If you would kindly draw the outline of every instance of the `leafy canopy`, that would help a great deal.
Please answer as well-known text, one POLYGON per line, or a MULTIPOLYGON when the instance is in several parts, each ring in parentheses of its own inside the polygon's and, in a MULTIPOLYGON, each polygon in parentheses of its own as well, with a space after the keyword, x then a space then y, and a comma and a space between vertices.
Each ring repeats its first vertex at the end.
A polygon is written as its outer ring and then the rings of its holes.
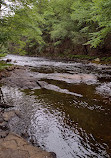
POLYGON ((47 44, 53 41, 57 44, 59 44, 66 39, 70 39, 73 43, 90 44, 93 48, 99 46, 103 44, 104 40, 107 36, 107 35, 111 34, 111 0, 54 0, 16 0, 12 0, 6 1, 0 0, 0 16, 1 14, 0 21, 0 47, 10 42, 19 43, 21 46, 20 50, 25 47, 27 43, 32 43, 32 41, 36 41, 40 48, 43 45, 47 46, 47 44), (6 6, 11 12, 11 14, 2 16, 3 8, 5 8, 1 6, 6 6), (12 3, 7 3, 10 1, 12 3))

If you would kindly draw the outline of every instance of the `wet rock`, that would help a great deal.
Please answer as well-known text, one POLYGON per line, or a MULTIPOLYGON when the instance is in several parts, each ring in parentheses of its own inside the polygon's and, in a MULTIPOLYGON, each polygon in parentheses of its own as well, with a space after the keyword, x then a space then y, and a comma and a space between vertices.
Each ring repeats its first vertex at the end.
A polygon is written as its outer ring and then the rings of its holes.
POLYGON ((30 137, 28 133, 26 132, 22 133, 21 132, 21 137, 25 138, 23 139, 28 139, 30 137))
POLYGON ((22 118, 22 116, 20 112, 21 111, 15 110, 16 117, 17 116, 20 118, 22 118))
POLYGON ((26 142, 26 140, 19 136, 14 134, 9 134, 8 136, 3 139, 0 140, 0 158, 55 158, 53 154, 52 156, 52 153, 47 153, 49 152, 44 151, 41 149, 37 147, 35 147, 30 144, 26 142))
POLYGON ((51 156, 51 158, 57 158, 55 153, 54 152, 50 152, 51 156))
POLYGON ((7 71, 11 71, 15 69, 15 68, 14 64, 13 66, 10 66, 6 68, 7 71))
POLYGON ((35 136, 33 134, 30 138, 30 140, 29 140, 32 145, 38 147, 40 147, 39 143, 37 141, 35 136))
POLYGON ((3 118, 5 121, 9 121, 12 117, 14 117, 18 115, 16 114, 20 112, 13 110, 12 111, 8 111, 3 113, 3 118))
POLYGON ((62 93, 69 94, 79 97, 84 97, 80 94, 74 93, 69 91, 66 89, 62 89, 57 86, 50 84, 46 83, 48 82, 43 81, 39 81, 39 82, 41 86, 41 88, 52 90, 58 92, 62 93))
POLYGON ((38 82, 40 81, 36 81, 36 82, 41 89, 42 87, 42 85, 38 82))
POLYGON ((11 59, 7 59, 6 62, 11 62, 13 60, 11 59))
POLYGON ((17 87, 24 89, 28 89, 39 88, 41 87, 37 84, 37 79, 32 77, 30 77, 30 73, 28 72, 28 68, 27 70, 19 66, 18 65, 18 69, 17 66, 14 71, 12 71, 10 76, 6 78, 2 78, 2 81, 6 83, 6 84, 10 86, 17 87))
MULTIPOLYGON (((4 120, 2 116, 0 116, 0 124, 4 122, 4 120)), ((2 115, 1 112, 0 115, 2 115)))
POLYGON ((9 128, 7 122, 4 121, 4 122, 0 124, 0 129, 5 131, 9 130, 9 128))
POLYGON ((5 78, 3 77, 8 77, 9 76, 9 72, 8 74, 7 70, 2 70, 4 71, 0 72, 0 79, 5 78))
POLYGON ((3 120, 4 121, 0 122, 0 126, 3 126, 7 124, 7 122, 3 120))
MULTIPOLYGON (((5 138, 9 133, 9 130, 5 131, 0 129, 0 138, 5 138)), ((0 139, 0 140, 1 140, 2 139, 0 139)), ((1 157, 0 156, 0 158, 1 158, 1 157)))

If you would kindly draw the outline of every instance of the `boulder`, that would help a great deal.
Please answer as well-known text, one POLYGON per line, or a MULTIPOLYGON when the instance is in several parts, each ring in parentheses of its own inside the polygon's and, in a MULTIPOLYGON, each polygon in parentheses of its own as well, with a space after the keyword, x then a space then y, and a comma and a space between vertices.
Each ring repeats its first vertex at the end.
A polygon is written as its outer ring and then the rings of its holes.
POLYGON ((100 60, 101 59, 97 58, 93 60, 96 62, 100 62, 100 60))
POLYGON ((13 60, 11 59, 7 59, 6 62, 11 62, 13 60))
POLYGON ((11 71, 15 69, 15 66, 13 65, 6 68, 7 71, 11 71))
POLYGON ((13 110, 10 110, 12 111, 7 111, 3 113, 3 119, 6 121, 10 121, 11 118, 17 116, 19 116, 19 112, 16 110, 17 111, 13 110))
POLYGON ((55 155, 55 154, 50 153, 43 150, 41 148, 35 147, 28 143, 26 140, 19 136, 15 134, 11 133, 8 136, 3 139, 0 139, 0 158, 56 158, 55 155))

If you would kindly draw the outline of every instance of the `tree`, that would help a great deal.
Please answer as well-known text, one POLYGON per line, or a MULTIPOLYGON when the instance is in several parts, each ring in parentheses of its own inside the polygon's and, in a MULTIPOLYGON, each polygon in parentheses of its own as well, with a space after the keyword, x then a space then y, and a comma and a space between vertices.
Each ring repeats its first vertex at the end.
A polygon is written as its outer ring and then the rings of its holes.
POLYGON ((37 0, 39 1, 33 0, 10 0, 10 5, 6 0, 6 4, 1 0, 0 2, 0 9, 2 8, 1 6, 4 5, 11 11, 9 15, 1 16, 0 23, 1 23, 0 28, 0 46, 5 45, 9 42, 19 43, 20 47, 18 51, 22 51, 27 45, 31 48, 33 48, 33 45, 37 45, 37 46, 40 51, 42 47, 47 47, 50 43, 58 45, 67 39, 73 42, 71 43, 77 44, 90 45, 95 48, 103 44, 104 40, 107 36, 107 35, 111 33, 111 1, 109 0, 52 0, 37 0))
POLYGON ((20 48, 19 51, 22 50, 23 47, 25 47, 26 43, 33 39, 35 39, 40 45, 43 41, 41 36, 42 34, 42 33, 39 27, 40 22, 42 25, 43 21, 42 17, 38 12, 37 14, 37 9, 35 5, 33 4, 32 6, 32 2, 36 2, 34 1, 19 1, 19 3, 23 3, 22 4, 21 8, 18 4, 13 8, 14 13, 11 15, 2 17, 1 20, 1 24, 2 24, 0 28, 1 35, 0 36, 0 42, 1 46, 2 46, 10 41, 15 43, 20 44, 20 48), (28 5, 28 3, 25 2, 30 2, 30 5, 28 5), (26 41, 22 40, 25 36, 25 40, 26 41))
POLYGON ((94 47, 96 48, 98 46, 102 43, 103 43, 105 38, 106 38, 107 35, 111 33, 111 1, 109 0, 93 0, 92 3, 93 4, 91 8, 92 12, 91 15, 91 19, 93 22, 98 24, 96 28, 96 31, 92 32, 91 35, 90 41, 87 43, 90 44, 94 47))

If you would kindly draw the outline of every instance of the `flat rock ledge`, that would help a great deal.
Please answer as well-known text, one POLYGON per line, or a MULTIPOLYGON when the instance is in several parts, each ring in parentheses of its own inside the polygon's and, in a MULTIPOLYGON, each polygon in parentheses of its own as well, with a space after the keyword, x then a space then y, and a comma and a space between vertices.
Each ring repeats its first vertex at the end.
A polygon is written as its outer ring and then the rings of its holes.
POLYGON ((9 135, 4 138, 0 139, 0 158, 53 158, 56 156, 52 153, 50 153, 43 150, 37 147, 35 147, 30 144, 24 139, 18 135, 11 133, 9 135))

